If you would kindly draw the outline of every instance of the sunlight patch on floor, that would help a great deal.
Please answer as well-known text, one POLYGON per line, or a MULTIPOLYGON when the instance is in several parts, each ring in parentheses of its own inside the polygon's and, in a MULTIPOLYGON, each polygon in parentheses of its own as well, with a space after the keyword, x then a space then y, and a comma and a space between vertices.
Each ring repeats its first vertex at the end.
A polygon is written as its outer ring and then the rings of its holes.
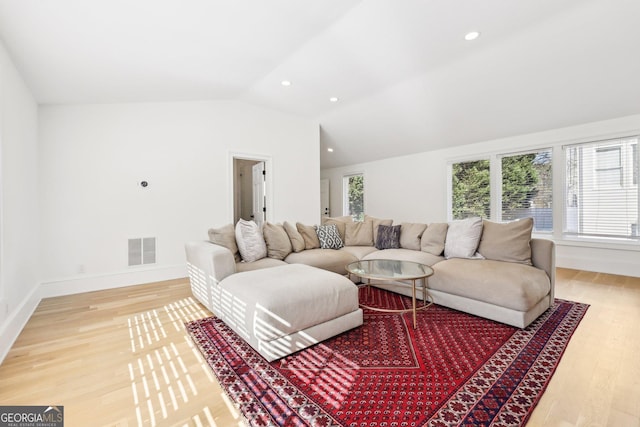
MULTIPOLYGON (((179 346, 184 352, 184 343, 168 339, 165 327, 171 325, 183 334, 186 343, 202 363, 204 371, 210 383, 214 378, 188 337, 184 328, 184 322, 206 317, 210 315, 190 297, 166 305, 160 309, 136 314, 127 319, 128 331, 133 361, 128 364, 128 370, 131 383, 131 390, 138 426, 153 426, 162 425, 183 406, 198 395, 198 389, 180 353, 179 346)), ((195 425, 216 426, 214 419, 208 407, 201 414, 189 415, 195 425)))

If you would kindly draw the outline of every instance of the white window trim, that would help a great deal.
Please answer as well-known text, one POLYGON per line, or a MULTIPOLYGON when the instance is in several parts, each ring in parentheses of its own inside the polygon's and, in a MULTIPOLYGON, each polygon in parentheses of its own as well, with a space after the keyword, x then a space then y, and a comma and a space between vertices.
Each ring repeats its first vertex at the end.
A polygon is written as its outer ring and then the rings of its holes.
MULTIPOLYGON (((553 239, 559 246, 566 246, 587 247, 605 249, 633 251, 640 251, 640 239, 619 238, 568 234, 564 231, 567 226, 567 212, 563 205, 562 209, 554 209, 554 222, 557 213, 561 215, 562 223, 562 228, 554 227, 553 239)), ((556 196, 556 188, 560 193, 563 201, 566 199, 566 154, 565 156, 566 149, 575 146, 611 142, 623 139, 627 139, 636 138, 640 145, 640 129, 635 129, 625 132, 617 132, 604 135, 582 138, 570 141, 558 142, 556 152, 560 159, 558 163, 554 155, 554 174, 556 165, 560 167, 561 179, 561 185, 556 185, 554 179, 554 199, 556 196)), ((638 212, 640 212, 640 192, 638 198, 638 212)), ((636 156, 640 156, 640 152, 636 149, 636 156)), ((624 172, 624 163, 621 164, 624 172)))
MULTIPOLYGON (((563 235, 563 230, 565 226, 565 211, 558 203, 564 203, 565 197, 565 185, 566 173, 563 147, 569 145, 582 144, 591 142, 618 139, 640 134, 640 128, 632 125, 621 130, 611 130, 600 133, 581 132, 583 136, 569 136, 550 133, 546 135, 535 135, 535 143, 518 144, 518 151, 534 151, 541 150, 546 147, 552 149, 552 170, 554 182, 553 189, 553 201, 561 201, 554 203, 553 216, 554 231, 550 233, 546 232, 534 232, 532 237, 539 237, 553 240, 558 246, 590 248, 640 252, 640 243, 633 241, 615 242, 610 239, 580 238, 575 238, 563 235)), ((503 154, 505 150, 490 148, 479 150, 474 154, 468 154, 457 156, 452 156, 447 159, 447 176, 445 180, 447 221, 452 221, 451 204, 452 200, 451 175, 453 163, 490 158, 493 155, 503 154)), ((526 135, 523 139, 530 143, 533 136, 526 135)), ((637 156, 640 157, 640 149, 637 149, 637 156)))
MULTIPOLYGON (((452 182, 453 164, 466 162, 470 162, 486 160, 490 161, 490 173, 491 173, 492 159, 495 155, 479 154, 480 155, 462 157, 448 160, 447 163, 446 193, 447 207, 447 221, 453 221, 453 214, 452 210, 453 200, 453 191, 452 182)), ((491 194, 495 189, 495 180, 493 174, 491 174, 490 177, 491 194)), ((491 200, 490 209, 490 219, 493 218, 494 206, 491 200)))
MULTIPOLYGON (((477 161, 488 160, 490 164, 490 193, 492 196, 490 202, 490 215, 489 220, 498 222, 502 221, 502 164, 501 159, 504 157, 535 153, 542 151, 551 151, 552 163, 552 175, 554 178, 553 182, 552 195, 553 200, 563 200, 562 196, 558 197, 555 190, 557 186, 555 183, 557 158, 556 160, 556 154, 559 150, 552 145, 543 145, 515 151, 494 151, 488 154, 484 153, 473 156, 468 156, 449 159, 447 162, 446 195, 447 199, 447 221, 453 221, 452 205, 453 201, 452 174, 453 164, 458 163, 477 161)), ((553 231, 548 232, 542 231, 534 232, 548 238, 558 228, 556 224, 564 224, 560 218, 559 223, 555 213, 556 209, 555 204, 552 211, 553 231)), ((561 190, 564 191, 562 185, 561 190)))

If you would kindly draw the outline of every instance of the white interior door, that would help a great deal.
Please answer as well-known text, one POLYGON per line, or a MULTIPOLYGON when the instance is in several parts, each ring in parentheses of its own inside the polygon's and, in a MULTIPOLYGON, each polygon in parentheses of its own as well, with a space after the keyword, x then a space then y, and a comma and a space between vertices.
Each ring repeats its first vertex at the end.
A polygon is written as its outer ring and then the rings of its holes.
POLYGON ((265 162, 259 162, 252 166, 253 186, 253 219, 259 226, 264 222, 266 209, 265 196, 265 181, 266 179, 265 162))
POLYGON ((330 216, 330 204, 329 199, 330 201, 329 186, 329 179, 321 179, 320 182, 321 209, 321 216, 330 216))

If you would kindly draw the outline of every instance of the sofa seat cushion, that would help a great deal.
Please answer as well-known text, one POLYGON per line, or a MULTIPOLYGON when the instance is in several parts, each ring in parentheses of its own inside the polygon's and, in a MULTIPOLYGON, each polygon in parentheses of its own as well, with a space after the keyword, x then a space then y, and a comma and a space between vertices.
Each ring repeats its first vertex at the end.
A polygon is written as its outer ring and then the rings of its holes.
POLYGON ((370 246, 345 246, 339 250, 347 252, 357 258, 357 260, 361 260, 362 258, 371 253, 377 251, 376 247, 370 246))
POLYGON ((444 257, 435 255, 425 252, 408 249, 401 249, 392 249, 378 250, 367 255, 362 258, 363 260, 384 259, 415 262, 431 266, 445 259, 444 257))
POLYGON ((523 264, 491 260, 476 260, 454 258, 433 265, 434 273, 428 280, 428 288, 520 311, 527 311, 550 293, 550 279, 543 270, 523 264))
POLYGON ((233 329, 245 336, 255 336, 259 339, 268 341, 294 333, 358 310, 358 289, 348 278, 327 271, 304 265, 292 264, 234 274, 219 282, 222 291, 221 302, 224 319, 233 329))
POLYGON ((287 265, 284 261, 272 258, 263 258, 257 261, 249 262, 240 262, 236 263, 236 272, 242 272, 274 267, 283 265, 287 265))
POLYGON ((358 260, 355 256, 346 251, 330 249, 311 249, 296 253, 291 253, 285 258, 285 262, 292 264, 304 264, 343 275, 347 274, 345 266, 350 263, 358 260))

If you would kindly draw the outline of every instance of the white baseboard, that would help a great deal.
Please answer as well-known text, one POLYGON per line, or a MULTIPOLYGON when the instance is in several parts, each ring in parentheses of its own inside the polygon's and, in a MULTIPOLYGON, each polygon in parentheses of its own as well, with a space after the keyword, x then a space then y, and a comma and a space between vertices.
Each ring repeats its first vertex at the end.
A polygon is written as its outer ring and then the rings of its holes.
POLYGON ((8 317, 0 327, 0 365, 24 327, 42 299, 52 297, 103 290, 187 277, 187 271, 186 264, 179 265, 139 269, 102 275, 86 276, 79 276, 71 278, 40 283, 40 285, 35 287, 23 301, 8 317))
POLYGON ((80 276, 59 280, 40 283, 40 298, 46 298, 102 290, 111 289, 147 283, 182 278, 187 277, 187 269, 185 264, 177 265, 133 270, 101 275, 87 276, 80 276))
POLYGON ((610 274, 615 275, 620 275, 634 277, 640 277, 640 264, 631 264, 628 262, 610 258, 606 259, 600 259, 592 258, 587 260, 582 257, 572 257, 564 256, 560 259, 556 259, 556 267, 595 272, 610 274))
POLYGON ((26 324, 37 307, 41 300, 39 293, 39 289, 36 285, 33 289, 16 309, 11 312, 11 313, 0 327, 0 364, 1 364, 26 324))

